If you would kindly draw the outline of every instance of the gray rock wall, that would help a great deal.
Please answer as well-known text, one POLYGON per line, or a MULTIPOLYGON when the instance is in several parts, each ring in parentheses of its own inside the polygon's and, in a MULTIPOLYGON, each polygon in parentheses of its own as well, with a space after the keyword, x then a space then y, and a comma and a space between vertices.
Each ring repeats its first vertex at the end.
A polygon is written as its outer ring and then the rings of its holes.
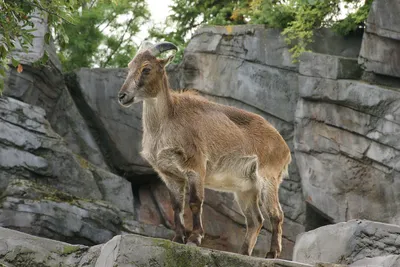
POLYGON ((328 262, 342 264, 353 264, 350 266, 385 266, 396 267, 400 253, 400 226, 380 223, 362 220, 352 220, 348 222, 322 227, 312 231, 299 235, 294 249, 293 260, 305 263, 312 264, 319 262, 328 262), (372 265, 375 264, 379 263, 379 265, 372 265))
POLYGON ((142 127, 141 118, 141 105, 135 105, 130 109, 123 109, 118 103, 116 96, 126 76, 126 70, 120 69, 109 70, 105 69, 81 69, 67 76, 67 83, 76 104, 91 128, 92 135, 96 136, 97 142, 102 149, 104 155, 108 163, 121 174, 131 177, 133 182, 135 176, 146 174, 154 174, 154 172, 146 161, 140 156, 141 146, 142 127))
POLYGON ((301 178, 304 197, 307 202, 335 222, 340 222, 360 218, 398 224, 400 223, 400 180, 398 164, 399 117, 398 112, 400 93, 396 89, 367 84, 361 81, 345 79, 354 77, 340 74, 341 65, 345 65, 348 73, 358 73, 356 64, 348 64, 349 59, 327 60, 325 55, 315 54, 308 54, 303 57, 300 66, 299 87, 300 98, 297 105, 296 116, 295 139, 296 158, 301 178))
POLYGON ((400 79, 400 18, 398 15, 400 11, 400 2, 396 0, 390 0, 386 1, 380 0, 374 0, 367 21, 365 33, 363 37, 362 48, 360 53, 359 62, 364 65, 368 72, 396 77, 400 79))

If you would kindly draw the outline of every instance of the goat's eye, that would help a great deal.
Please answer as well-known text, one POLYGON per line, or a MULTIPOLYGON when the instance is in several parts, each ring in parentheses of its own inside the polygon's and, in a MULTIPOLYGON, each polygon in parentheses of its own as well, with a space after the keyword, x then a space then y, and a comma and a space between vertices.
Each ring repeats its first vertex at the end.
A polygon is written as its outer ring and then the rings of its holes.
POLYGON ((149 68, 145 68, 142 70, 142 74, 146 75, 150 73, 151 69, 149 68))

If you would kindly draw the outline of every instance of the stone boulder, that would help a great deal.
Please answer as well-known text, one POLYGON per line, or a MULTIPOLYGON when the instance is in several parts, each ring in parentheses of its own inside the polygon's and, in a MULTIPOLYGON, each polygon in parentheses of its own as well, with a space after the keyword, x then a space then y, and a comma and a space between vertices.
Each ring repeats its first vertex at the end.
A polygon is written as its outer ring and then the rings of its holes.
POLYGON ((103 154, 109 164, 119 173, 124 176, 129 178, 131 182, 142 183, 140 176, 154 174, 154 170, 149 165, 140 155, 142 134, 141 109, 141 105, 134 105, 128 109, 121 107, 117 100, 117 94, 123 83, 126 77, 127 72, 123 69, 86 69, 84 68, 67 75, 66 79, 68 87, 77 106, 88 123, 103 151, 103 154))
POLYGON ((118 235, 106 243, 90 247, 79 245, 72 245, 58 241, 33 236, 16 231, 0 227, 0 265, 8 267, 28 267, 37 266, 48 267, 52 266, 85 267, 139 266, 146 267, 160 266, 161 267, 196 267, 200 266, 219 267, 246 266, 259 267, 339 267, 338 265, 319 263, 314 265, 275 259, 275 260, 244 256, 215 250, 203 249, 179 244, 164 240, 139 236, 140 235, 118 235))
POLYGON ((222 267, 241 266, 245 267, 249 266, 256 267, 307 267, 311 265, 297 263, 281 260, 269 260, 213 250, 203 249, 179 244, 164 240, 141 237, 134 235, 124 235, 122 236, 117 236, 102 246, 100 255, 97 260, 95 265, 96 267, 127 266, 159 266, 172 267, 209 266, 222 267))
POLYGON ((8 267, 24 267, 41 266, 45 267, 49 266, 75 266, 83 267, 94 266, 97 259, 100 253, 101 246, 95 246, 91 248, 80 245, 72 245, 58 241, 38 237, 12 230, 0 227, 0 265, 8 267))
POLYGON ((27 179, 37 179, 77 197, 82 197, 96 199, 101 199, 101 193, 92 174, 88 169, 86 160, 76 156, 71 151, 67 149, 64 142, 51 128, 45 117, 45 111, 39 107, 32 106, 11 98, 1 98, 0 101, 0 170, 1 184, 0 188, 4 188, 13 177, 19 177, 27 179))
POLYGON ((25 232, 69 242, 93 245, 107 241, 123 230, 130 232, 124 228, 123 224, 127 224, 134 219, 134 200, 131 184, 126 180, 105 170, 99 168, 69 150, 62 138, 53 131, 45 117, 45 110, 35 107, 11 98, 0 98, 0 226, 18 229, 25 232))
MULTIPOLYGON (((398 140, 399 136, 399 121, 400 93, 394 88, 384 87, 354 80, 347 80, 353 76, 339 74, 337 67, 350 60, 342 59, 325 61, 326 55, 315 54, 304 58, 300 64, 299 89, 300 98, 297 105, 296 114, 295 141, 295 153, 305 199, 309 205, 315 209, 331 223, 345 221, 359 218, 396 224, 400 224, 400 168, 398 162, 400 153, 398 140)), ((354 74, 359 71, 350 71, 352 66, 357 70, 357 65, 347 63, 347 71, 354 74)))
POLYGON ((34 37, 32 43, 27 52, 22 49, 17 47, 12 56, 19 60, 23 66, 23 70, 20 74, 12 67, 7 76, 5 82, 4 94, 34 105, 41 106, 47 112, 51 112, 55 106, 58 98, 64 88, 64 78, 61 72, 61 65, 56 53, 53 43, 47 45, 43 39, 48 30, 47 19, 43 17, 38 13, 32 15, 32 20, 35 29, 32 33, 34 37), (37 67, 33 63, 42 58, 45 53, 49 55, 49 60, 45 66, 37 67))
POLYGON ((309 264, 313 264, 319 262, 326 262, 342 264, 353 264, 350 266, 373 266, 373 264, 379 264, 378 266, 396 267, 397 265, 400 253, 400 226, 381 223, 363 220, 350 220, 352 221, 322 227, 302 234, 298 236, 294 250, 293 260, 309 264))
POLYGON ((367 20, 365 32, 363 37, 362 46, 360 53, 359 62, 365 66, 366 71, 400 78, 400 19, 398 15, 400 11, 400 2, 396 0, 382 1, 376 0, 378 1, 373 1, 371 9, 367 20))
POLYGON ((25 180, 12 179, 5 191, 1 193, 0 225, 4 227, 10 228, 36 235, 77 244, 92 245, 106 242, 119 233, 122 225, 122 221, 120 211, 106 202, 95 200, 79 198, 62 192, 53 188, 25 180))
POLYGON ((361 260, 357 261, 350 265, 350 266, 359 267, 365 267, 363 266, 372 267, 395 267, 400 266, 400 255, 390 255, 388 256, 382 256, 370 258, 365 258, 361 260))
POLYGON ((108 166, 100 149, 93 136, 87 123, 82 116, 72 99, 65 85, 61 64, 56 53, 55 47, 53 43, 45 44, 44 37, 48 30, 47 19, 42 17, 40 14, 35 14, 32 19, 35 29, 32 33, 34 36, 32 44, 29 48, 27 53, 23 50, 18 48, 12 53, 13 57, 18 58, 23 66, 23 70, 20 74, 15 68, 10 68, 6 76, 4 95, 11 97, 32 105, 41 107, 49 117, 47 118, 55 131, 64 138, 69 149, 101 168, 108 169, 108 166), (45 65, 36 66, 35 62, 41 59, 45 53, 48 55, 48 60, 45 65))

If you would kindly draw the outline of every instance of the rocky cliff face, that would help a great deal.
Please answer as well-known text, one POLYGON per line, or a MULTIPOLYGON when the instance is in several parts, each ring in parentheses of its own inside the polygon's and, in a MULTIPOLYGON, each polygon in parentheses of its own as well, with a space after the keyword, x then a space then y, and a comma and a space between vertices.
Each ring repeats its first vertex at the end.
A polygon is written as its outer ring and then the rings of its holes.
POLYGON ((87 267, 91 266, 98 267, 131 266, 152 267, 156 266, 171 267, 196 267, 200 266, 221 267, 241 266, 247 267, 336 267, 332 265, 320 263, 314 265, 290 262, 283 260, 269 260, 212 250, 196 248, 178 244, 170 241, 159 239, 154 239, 137 235, 120 235, 116 236, 106 243, 90 247, 81 245, 73 245, 53 240, 37 237, 0 227, 0 262, 1 266, 16 266, 21 267, 44 266, 68 266, 87 267))
MULTIPOLYGON (((400 46, 391 46, 396 40, 396 16, 381 16, 385 12, 398 12, 398 4, 391 3, 390 9, 375 0, 363 39, 359 33, 343 38, 327 30, 318 30, 310 53, 305 53, 298 64, 293 64, 288 50, 279 32, 262 26, 206 27, 198 30, 187 47, 182 63, 168 66, 171 87, 195 89, 210 100, 255 112, 270 121, 281 133, 291 148, 293 158, 289 178, 284 180, 280 189, 280 199, 285 214, 282 257, 313 264, 319 261, 364 265, 366 258, 375 257, 371 264, 396 267, 398 250, 396 227, 377 223, 352 223, 345 227, 341 224, 318 229, 295 238, 302 233, 325 225, 360 219, 400 224, 400 203, 399 148, 398 144, 400 84, 395 70, 396 62, 384 58, 372 59, 379 54, 371 51, 383 41, 395 56, 400 46), (335 234, 348 228, 340 241, 345 252, 333 255, 329 244, 336 243, 335 234), (362 237, 371 226, 376 230, 370 239, 362 237), (327 246, 314 246, 315 239, 322 244, 326 237, 327 246), (360 236, 356 244, 349 236, 360 236)), ((169 239, 173 234, 173 215, 167 190, 150 167, 139 155, 141 148, 141 105, 124 110, 117 103, 116 95, 126 76, 126 69, 81 69, 64 75, 53 49, 39 40, 46 30, 46 22, 38 18, 35 22, 39 27, 33 48, 28 56, 19 53, 24 63, 24 72, 11 71, 6 81, 5 97, 0 99, 0 226, 43 237, 80 245, 74 246, 41 239, 2 229, 0 237, 0 263, 11 266, 24 261, 50 266, 54 263, 46 260, 43 255, 49 253, 60 262, 69 266, 122 266, 142 255, 138 263, 148 266, 153 262, 165 261, 171 245, 178 258, 188 255, 212 266, 227 266, 236 259, 219 259, 219 254, 205 250, 193 250, 169 243, 153 246, 149 240, 120 234, 136 234, 169 239), (46 50, 51 55, 49 63, 39 69, 31 64, 46 50), (6 251, 1 244, 29 252, 20 254, 6 251), (144 246, 157 255, 152 258, 139 249, 144 246), (32 248, 32 242, 43 244, 36 250, 32 248), (11 239, 25 240, 19 245, 11 239), (65 245, 68 252, 60 250, 65 245)), ((245 235, 244 219, 231 194, 206 190, 203 218, 206 236, 202 247, 237 252, 245 235)), ((264 256, 269 247, 270 235, 267 221, 256 244, 253 256, 264 256)), ((240 258, 241 266, 305 266, 285 262, 240 258)), ((185 210, 186 230, 191 231, 191 213, 188 205, 185 210)))

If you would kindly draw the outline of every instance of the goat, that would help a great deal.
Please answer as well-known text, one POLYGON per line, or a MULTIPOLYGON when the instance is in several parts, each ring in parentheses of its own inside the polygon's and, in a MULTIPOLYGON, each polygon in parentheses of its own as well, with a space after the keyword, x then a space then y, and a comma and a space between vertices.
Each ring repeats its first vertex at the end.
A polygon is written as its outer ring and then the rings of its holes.
POLYGON ((251 255, 264 221, 263 214, 269 216, 272 228, 271 246, 266 258, 277 258, 281 252, 283 214, 278 197, 278 190, 283 178, 287 175, 288 166, 291 161, 290 149, 278 131, 261 116, 236 108, 211 102, 199 95, 185 92, 177 93, 170 89, 165 68, 174 56, 163 59, 156 58, 161 52, 178 49, 173 43, 163 42, 152 46, 142 46, 128 65, 128 75, 118 94, 118 101, 122 106, 127 107, 134 103, 143 101, 143 134, 141 155, 147 160, 159 175, 170 191, 171 203, 174 211, 175 233, 173 241, 199 246, 204 236, 202 221, 202 208, 205 188, 221 191, 233 192, 246 220, 246 235, 240 250, 240 254, 251 255), (193 230, 186 240, 183 213, 186 185, 189 189, 189 202, 193 217, 193 230))

